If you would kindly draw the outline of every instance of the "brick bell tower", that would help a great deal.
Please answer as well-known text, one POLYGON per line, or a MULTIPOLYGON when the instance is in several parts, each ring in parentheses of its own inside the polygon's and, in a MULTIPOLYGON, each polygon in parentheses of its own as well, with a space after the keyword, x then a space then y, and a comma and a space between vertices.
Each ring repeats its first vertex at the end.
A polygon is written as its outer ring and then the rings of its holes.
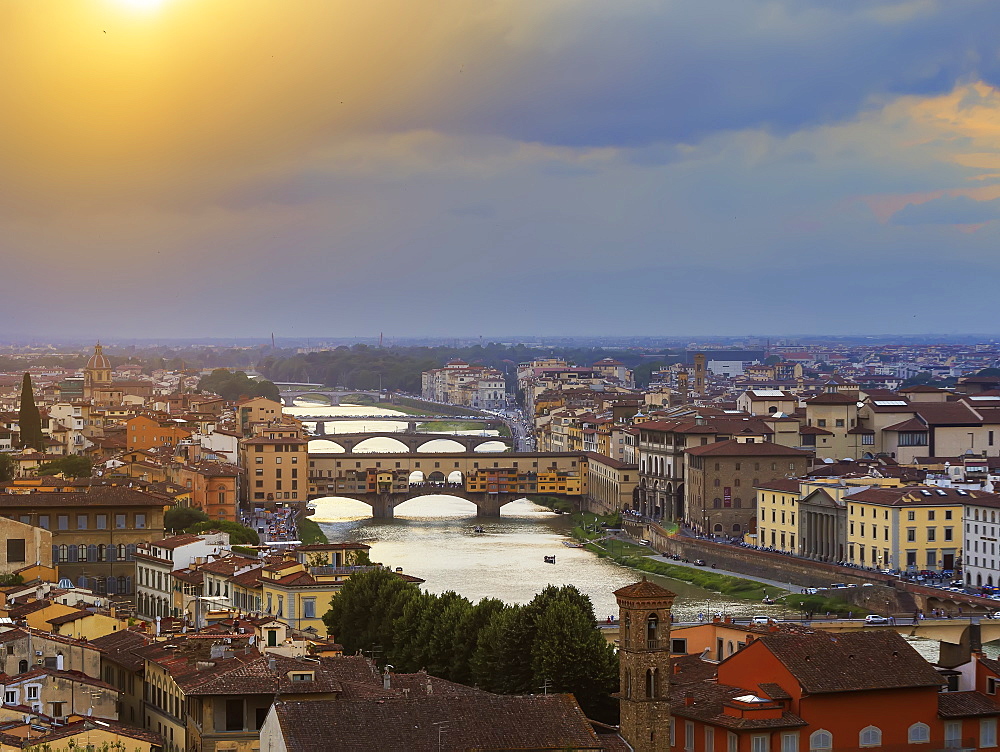
POLYGON ((669 699, 671 610, 676 594, 644 579, 614 592, 619 607, 620 721, 621 734, 636 752, 670 752, 670 712, 669 699))

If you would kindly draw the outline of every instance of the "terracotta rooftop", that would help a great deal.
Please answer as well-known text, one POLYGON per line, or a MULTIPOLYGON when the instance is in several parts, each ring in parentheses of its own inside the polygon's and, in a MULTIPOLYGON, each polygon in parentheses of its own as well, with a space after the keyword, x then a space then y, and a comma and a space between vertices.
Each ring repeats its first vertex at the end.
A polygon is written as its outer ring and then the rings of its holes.
POLYGON ((355 752, 382 752, 386 750, 449 750, 600 750, 604 747, 572 696, 561 694, 522 696, 503 696, 481 693, 476 695, 441 696, 435 695, 406 699, 386 699, 367 701, 322 700, 310 702, 282 702, 274 707, 284 738, 287 752, 312 752, 316 750, 349 749, 355 752), (443 719, 459 719, 448 725, 447 734, 439 735, 438 723, 443 719))

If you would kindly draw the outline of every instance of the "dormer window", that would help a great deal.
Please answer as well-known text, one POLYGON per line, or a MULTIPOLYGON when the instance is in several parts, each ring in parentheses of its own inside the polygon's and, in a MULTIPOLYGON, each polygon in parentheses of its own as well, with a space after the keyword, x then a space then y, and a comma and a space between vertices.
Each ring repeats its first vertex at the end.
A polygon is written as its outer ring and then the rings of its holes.
POLYGON ((314 672, 290 672, 288 675, 291 682, 309 682, 314 681, 314 672))

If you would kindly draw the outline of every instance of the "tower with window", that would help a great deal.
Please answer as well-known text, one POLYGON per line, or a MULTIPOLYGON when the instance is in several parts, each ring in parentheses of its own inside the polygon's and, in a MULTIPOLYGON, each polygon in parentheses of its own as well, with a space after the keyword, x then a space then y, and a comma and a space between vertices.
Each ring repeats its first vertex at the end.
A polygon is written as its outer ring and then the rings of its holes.
POLYGON ((676 594, 644 579, 614 592, 619 607, 620 725, 622 735, 636 752, 667 752, 670 748, 669 680, 670 672, 670 637, 671 609, 676 594))

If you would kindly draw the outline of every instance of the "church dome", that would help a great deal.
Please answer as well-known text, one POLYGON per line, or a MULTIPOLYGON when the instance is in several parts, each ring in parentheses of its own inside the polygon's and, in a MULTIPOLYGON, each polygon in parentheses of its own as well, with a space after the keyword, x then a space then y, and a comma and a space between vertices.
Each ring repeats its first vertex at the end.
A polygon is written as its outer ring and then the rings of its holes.
POLYGON ((86 367, 87 370, 111 370, 111 365, 107 357, 103 354, 103 350, 101 344, 97 342, 94 353, 88 361, 86 367))

